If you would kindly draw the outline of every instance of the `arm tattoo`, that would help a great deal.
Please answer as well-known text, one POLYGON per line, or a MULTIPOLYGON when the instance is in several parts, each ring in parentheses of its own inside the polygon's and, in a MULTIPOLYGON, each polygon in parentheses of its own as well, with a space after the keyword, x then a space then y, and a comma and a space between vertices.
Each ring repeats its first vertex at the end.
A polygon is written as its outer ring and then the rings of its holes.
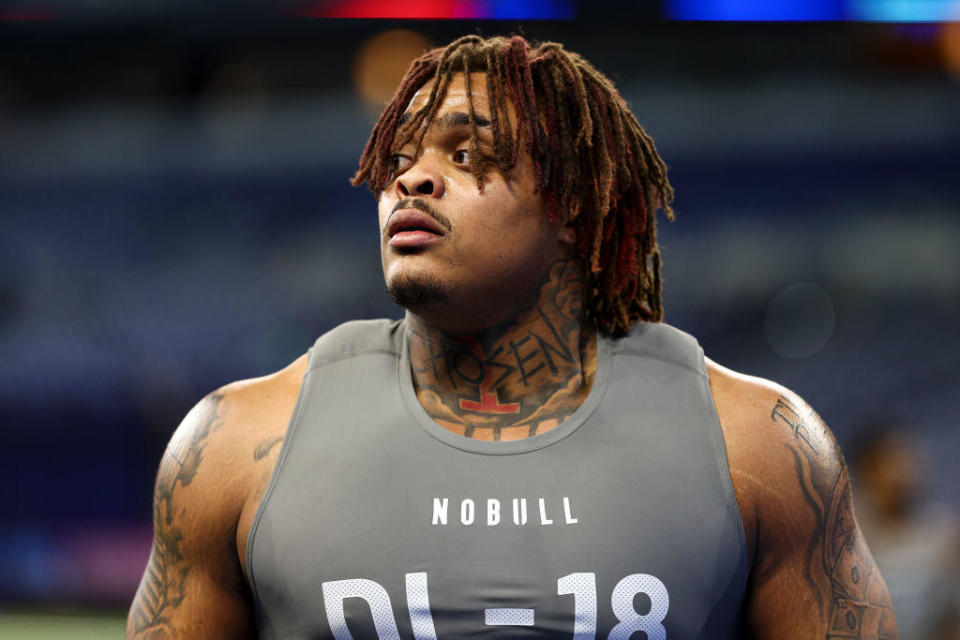
POLYGON ((784 398, 779 398, 771 413, 771 420, 791 429, 794 439, 788 447, 793 457, 796 471, 807 505, 817 523, 804 552, 804 578, 818 605, 821 619, 827 620, 827 640, 875 638, 881 640, 895 640, 897 636, 895 619, 889 594, 872 557, 854 520, 851 499, 849 477, 838 448, 828 431, 815 426, 811 428, 812 412, 807 415, 784 398))
POLYGON ((174 633, 169 615, 184 601, 185 583, 191 567, 184 559, 181 548, 183 532, 176 520, 182 515, 183 508, 175 504, 176 489, 188 486, 194 478, 202 461, 206 438, 219 427, 222 420, 220 413, 222 394, 216 393, 207 397, 199 408, 202 413, 197 425, 187 433, 174 437, 169 446, 158 474, 153 500, 154 544, 147 567, 131 611, 135 637, 157 639, 172 638, 174 633))

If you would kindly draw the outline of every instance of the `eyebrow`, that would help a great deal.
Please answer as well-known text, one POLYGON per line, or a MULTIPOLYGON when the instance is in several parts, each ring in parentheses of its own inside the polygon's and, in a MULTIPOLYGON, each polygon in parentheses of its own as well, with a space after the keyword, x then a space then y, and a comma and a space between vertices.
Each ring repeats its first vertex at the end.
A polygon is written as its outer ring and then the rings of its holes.
MULTIPOLYGON (((462 112, 452 112, 441 115, 433 121, 440 129, 451 129, 471 126, 471 118, 469 114, 462 112)), ((482 116, 476 115, 474 120, 478 128, 489 128, 491 124, 490 120, 482 116)), ((413 114, 408 111, 401 116, 397 124, 401 126, 409 121, 413 114)))

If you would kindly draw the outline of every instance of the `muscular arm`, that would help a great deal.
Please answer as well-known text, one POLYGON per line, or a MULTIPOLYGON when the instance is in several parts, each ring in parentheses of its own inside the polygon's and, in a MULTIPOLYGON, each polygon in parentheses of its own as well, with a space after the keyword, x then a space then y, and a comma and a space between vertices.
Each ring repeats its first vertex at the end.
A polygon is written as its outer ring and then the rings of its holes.
POLYGON ((752 636, 763 640, 858 639, 896 640, 896 621, 888 591, 854 517, 848 471, 832 434, 816 413, 796 395, 770 382, 737 374, 711 363, 711 385, 727 441, 731 473, 751 547, 753 559, 744 612, 752 636))
POLYGON ((215 393, 205 399, 190 412, 173 437, 160 464, 153 500, 154 539, 149 561, 130 610, 127 625, 127 639, 165 639, 244 638, 253 637, 254 629, 249 598, 238 564, 234 539, 239 506, 238 477, 224 462, 224 455, 216 443, 218 432, 225 422, 224 394, 215 393))
POLYGON ((774 399, 768 397, 769 419, 779 432, 771 444, 782 451, 770 453, 787 466, 789 472, 780 478, 786 502, 772 502, 759 511, 757 557, 749 602, 748 615, 756 635, 761 638, 872 638, 891 640, 897 639, 896 621, 887 588, 855 520, 852 507, 849 475, 838 447, 832 435, 817 415, 795 396, 780 395, 774 399))

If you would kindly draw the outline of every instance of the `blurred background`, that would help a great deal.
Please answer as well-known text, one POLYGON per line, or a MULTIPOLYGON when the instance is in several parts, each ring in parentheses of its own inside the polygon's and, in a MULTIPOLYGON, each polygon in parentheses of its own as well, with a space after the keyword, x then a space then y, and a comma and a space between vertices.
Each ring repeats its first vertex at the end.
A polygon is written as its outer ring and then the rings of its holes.
POLYGON ((153 476, 166 440, 192 404, 221 384, 274 371, 301 355, 318 335, 346 319, 400 315, 382 290, 374 200, 347 183, 374 121, 412 56, 467 33, 559 40, 611 75, 670 166, 679 220, 661 224, 667 321, 697 336, 709 357, 739 371, 775 379, 806 397, 836 433, 854 473, 859 517, 893 592, 903 638, 958 638, 957 530, 960 385, 960 31, 958 2, 876 0, 764 1, 678 0, 596 3, 575 1, 422 1, 393 6, 371 0, 218 5, 187 2, 10 0, 0 2, 0 497, 0 638, 121 637, 123 617, 148 557, 153 476), (384 20, 431 17, 463 20, 384 20))

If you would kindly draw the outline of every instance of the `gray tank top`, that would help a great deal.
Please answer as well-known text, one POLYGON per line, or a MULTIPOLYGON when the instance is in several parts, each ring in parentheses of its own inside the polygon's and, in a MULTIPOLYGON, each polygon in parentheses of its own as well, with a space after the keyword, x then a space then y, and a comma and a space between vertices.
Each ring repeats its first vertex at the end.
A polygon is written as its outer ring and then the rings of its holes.
POLYGON ((692 337, 664 324, 639 324, 623 339, 598 338, 598 372, 588 397, 569 419, 546 433, 518 441, 484 442, 455 434, 434 423, 419 404, 412 384, 403 321, 347 322, 321 337, 311 350, 308 367, 278 461, 248 537, 247 560, 260 638, 459 640, 463 638, 684 639, 737 637, 747 571, 745 536, 728 472, 723 438, 709 388, 702 351, 692 337))

